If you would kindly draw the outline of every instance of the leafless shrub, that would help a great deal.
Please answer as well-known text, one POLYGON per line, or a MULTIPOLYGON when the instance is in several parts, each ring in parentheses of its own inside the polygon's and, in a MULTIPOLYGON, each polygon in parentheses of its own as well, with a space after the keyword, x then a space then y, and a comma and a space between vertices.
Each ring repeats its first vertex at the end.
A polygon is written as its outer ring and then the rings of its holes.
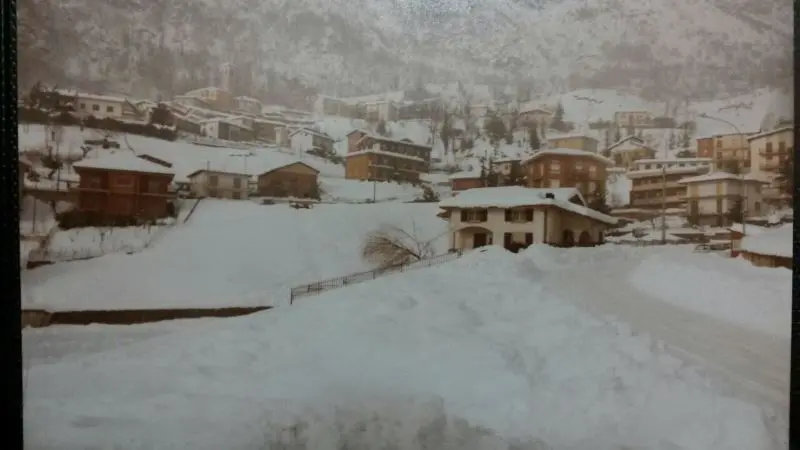
POLYGON ((434 255, 431 243, 420 238, 417 234, 413 223, 411 231, 407 231, 397 226, 391 225, 383 225, 366 236, 362 250, 362 258, 366 261, 381 268, 417 261, 434 255))

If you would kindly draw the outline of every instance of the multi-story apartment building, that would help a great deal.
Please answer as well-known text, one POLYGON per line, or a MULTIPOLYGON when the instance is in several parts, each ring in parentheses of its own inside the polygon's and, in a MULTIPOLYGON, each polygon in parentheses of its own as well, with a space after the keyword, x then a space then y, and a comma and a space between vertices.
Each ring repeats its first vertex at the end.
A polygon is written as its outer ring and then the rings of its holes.
POLYGON ((747 140, 748 133, 733 133, 731 134, 715 135, 711 137, 713 144, 713 158, 717 169, 722 170, 749 172, 751 167, 750 152, 749 146, 747 140))
POLYGON ((80 92, 60 90, 58 93, 63 96, 72 99, 76 114, 83 117, 92 116, 96 118, 102 118, 144 120, 145 116, 143 112, 127 99, 122 97, 92 94, 80 92))
POLYGON ((696 139, 697 145, 697 157, 705 158, 709 158, 713 159, 715 155, 714 152, 714 138, 709 136, 710 137, 701 137, 696 139))
POLYGON ((678 182, 686 187, 686 215, 699 225, 716 226, 727 226, 734 222, 741 222, 743 217, 760 216, 763 212, 763 205, 761 187, 764 182, 750 174, 737 175, 725 172, 715 172, 682 179, 678 182), (737 203, 740 208, 737 212, 737 203))
POLYGON ((793 140, 794 136, 794 126, 787 126, 753 135, 747 138, 750 150, 751 172, 760 179, 766 181, 770 184, 764 187, 764 200, 769 203, 777 204, 791 200, 781 191, 779 176, 785 165, 794 154, 793 140))
POLYGON ((586 151, 566 148, 544 149, 521 162, 523 173, 525 174, 527 187, 536 188, 558 188, 575 187, 589 201, 604 193, 607 177, 607 168, 614 165, 611 160, 595 153, 586 151))
POLYGON ((704 174, 714 169, 713 159, 708 158, 683 158, 679 159, 644 159, 635 161, 626 176, 631 180, 630 207, 644 209, 661 209, 664 205, 667 209, 678 208, 684 208, 686 200, 686 186, 679 181, 684 178, 704 174))
POLYGON ((597 153, 598 149, 599 141, 593 137, 583 134, 575 133, 577 134, 566 134, 551 136, 547 139, 549 148, 556 148, 581 150, 592 153, 597 153))
POLYGON ((416 144, 407 139, 396 140, 381 136, 377 136, 365 130, 354 130, 348 136, 348 153, 346 157, 346 179, 352 179, 378 181, 418 182, 420 174, 429 172, 431 146, 416 144))

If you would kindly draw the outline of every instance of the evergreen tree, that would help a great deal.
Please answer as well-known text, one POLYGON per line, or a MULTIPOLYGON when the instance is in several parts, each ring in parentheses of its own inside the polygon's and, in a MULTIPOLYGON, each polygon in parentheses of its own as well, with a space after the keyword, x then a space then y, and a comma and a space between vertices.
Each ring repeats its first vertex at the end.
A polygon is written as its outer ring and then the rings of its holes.
POLYGON ((602 188, 596 192, 588 203, 588 207, 594 210, 605 214, 609 214, 611 210, 607 203, 607 191, 603 188, 602 188))
POLYGON ((382 136, 388 136, 387 123, 383 120, 382 120, 377 123, 376 128, 376 133, 377 133, 382 136))
POLYGON ((691 143, 691 139, 688 125, 684 125, 680 143, 682 148, 686 148, 690 147, 691 143))
POLYGON ((499 144, 501 140, 505 137, 506 133, 506 129, 505 124, 501 118, 496 115, 492 115, 487 120, 484 125, 484 130, 491 144, 496 148, 499 144))
POLYGON ((541 148, 541 143, 539 139, 538 130, 538 124, 534 122, 534 123, 529 126, 528 131, 528 137, 529 143, 531 150, 536 151, 541 148))
POLYGON ((730 222, 737 223, 742 222, 744 210, 743 209, 743 198, 738 196, 733 202, 727 213, 727 218, 730 222))
POLYGON ((443 118, 440 129, 440 138, 443 144, 444 148, 444 153, 447 154, 449 150, 449 147, 453 133, 450 121, 450 115, 445 111, 443 115, 443 118))
POLYGON ((566 125, 564 119, 564 111, 563 106, 561 102, 559 102, 556 107, 550 127, 558 131, 565 131, 566 125))
POLYGON ((795 191, 794 159, 794 155, 791 151, 780 167, 780 171, 776 180, 780 187, 782 193, 790 197, 794 195, 795 191))
POLYGON ((149 120, 149 124, 155 124, 167 126, 172 125, 173 119, 172 113, 167 106, 163 103, 159 103, 156 107, 152 109, 149 120))
POLYGON ((505 184, 511 186, 526 186, 526 179, 522 168, 519 163, 512 163, 510 172, 506 180, 505 184))

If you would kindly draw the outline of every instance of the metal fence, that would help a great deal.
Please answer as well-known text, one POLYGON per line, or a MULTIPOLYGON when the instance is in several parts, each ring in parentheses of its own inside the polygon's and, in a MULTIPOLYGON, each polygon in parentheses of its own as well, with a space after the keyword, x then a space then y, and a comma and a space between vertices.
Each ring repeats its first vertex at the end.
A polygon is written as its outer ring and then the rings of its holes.
POLYGON ((318 294, 325 291, 359 283, 395 273, 399 273, 414 269, 428 267, 451 261, 459 258, 463 255, 463 251, 459 250, 411 262, 348 275, 329 279, 295 287, 290 290, 290 305, 298 298, 318 294))

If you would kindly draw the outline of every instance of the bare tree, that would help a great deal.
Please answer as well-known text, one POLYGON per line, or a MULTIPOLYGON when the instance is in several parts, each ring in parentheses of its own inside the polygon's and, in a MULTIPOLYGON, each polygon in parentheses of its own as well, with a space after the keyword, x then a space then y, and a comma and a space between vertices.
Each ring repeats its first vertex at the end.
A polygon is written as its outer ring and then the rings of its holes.
POLYGON ((433 256, 433 248, 430 241, 425 241, 417 235, 415 227, 412 222, 411 232, 394 225, 383 225, 366 236, 362 250, 362 259, 381 268, 385 268, 401 264, 409 263, 433 256))

